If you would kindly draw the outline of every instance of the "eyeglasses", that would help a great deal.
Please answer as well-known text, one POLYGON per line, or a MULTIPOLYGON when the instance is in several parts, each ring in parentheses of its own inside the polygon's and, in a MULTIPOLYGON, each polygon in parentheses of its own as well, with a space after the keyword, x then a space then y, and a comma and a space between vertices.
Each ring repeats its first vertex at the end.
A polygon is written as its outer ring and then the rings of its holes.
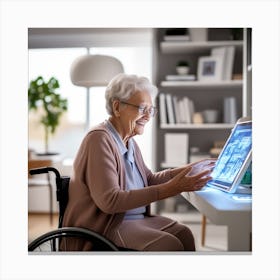
POLYGON ((139 114, 143 115, 145 114, 149 114, 150 117, 154 117, 155 116, 157 112, 157 108, 152 106, 150 107, 141 106, 140 104, 140 106, 132 104, 125 102, 121 101, 119 101, 123 104, 129 105, 139 109, 138 110, 139 114))

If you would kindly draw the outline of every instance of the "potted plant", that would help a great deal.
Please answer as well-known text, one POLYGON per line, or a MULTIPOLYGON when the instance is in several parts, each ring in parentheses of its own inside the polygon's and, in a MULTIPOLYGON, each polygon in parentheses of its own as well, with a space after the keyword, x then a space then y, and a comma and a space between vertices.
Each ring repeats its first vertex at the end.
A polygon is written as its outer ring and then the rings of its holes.
POLYGON ((182 60, 178 62, 176 66, 176 70, 179 75, 187 75, 189 72, 189 62, 182 60))
POLYGON ((52 77, 47 81, 44 80, 42 76, 40 76, 30 82, 28 92, 28 105, 29 111, 38 111, 39 107, 44 112, 40 119, 40 123, 44 126, 44 132, 45 154, 50 155, 49 150, 49 138, 50 134, 54 134, 59 124, 63 112, 67 111, 68 107, 68 103, 66 99, 61 98, 60 94, 56 92, 60 86, 58 81, 56 78, 52 77))

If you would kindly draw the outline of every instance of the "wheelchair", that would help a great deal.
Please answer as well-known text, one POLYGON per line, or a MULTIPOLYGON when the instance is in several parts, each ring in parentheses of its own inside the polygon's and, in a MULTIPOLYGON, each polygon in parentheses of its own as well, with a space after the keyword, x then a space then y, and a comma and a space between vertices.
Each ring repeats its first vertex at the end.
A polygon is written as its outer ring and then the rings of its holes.
MULTIPOLYGON (((79 239, 84 242, 85 241, 90 244, 91 251, 134 251, 129 249, 118 247, 109 240, 100 234, 91 230, 85 228, 77 227, 62 227, 63 220, 64 214, 68 201, 68 194, 70 178, 69 176, 61 176, 59 172, 56 168, 52 167, 44 167, 40 168, 32 169, 29 171, 30 175, 41 174, 50 172, 54 172, 56 177, 56 197, 58 202, 59 210, 59 214, 58 229, 53 230, 42 235, 37 238, 31 242, 28 246, 28 252, 58 252, 62 250, 60 244, 66 240, 72 238, 79 239)), ((69 251, 65 247, 63 251, 69 251)))

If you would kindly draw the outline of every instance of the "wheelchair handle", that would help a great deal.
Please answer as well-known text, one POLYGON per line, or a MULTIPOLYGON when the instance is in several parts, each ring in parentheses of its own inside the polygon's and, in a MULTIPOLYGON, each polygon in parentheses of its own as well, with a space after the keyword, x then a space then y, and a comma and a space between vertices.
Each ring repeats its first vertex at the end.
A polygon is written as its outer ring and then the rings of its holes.
POLYGON ((61 177, 59 172, 56 168, 52 167, 40 167, 42 168, 31 169, 29 170, 29 174, 32 175, 47 173, 50 171, 54 172, 57 178, 60 178, 61 177))

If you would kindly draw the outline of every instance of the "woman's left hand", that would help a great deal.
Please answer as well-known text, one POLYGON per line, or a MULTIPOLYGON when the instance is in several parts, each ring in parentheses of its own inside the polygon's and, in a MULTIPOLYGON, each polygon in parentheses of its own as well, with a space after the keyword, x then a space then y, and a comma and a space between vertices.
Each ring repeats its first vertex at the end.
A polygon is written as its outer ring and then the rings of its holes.
POLYGON ((189 175, 191 176, 202 172, 203 171, 207 170, 211 170, 211 173, 214 168, 215 164, 217 160, 216 158, 207 158, 209 159, 205 159, 192 163, 185 165, 187 166, 179 167, 171 169, 171 176, 172 178, 177 175, 181 172, 187 167, 192 167, 192 169, 189 175))
POLYGON ((214 169, 217 159, 213 158, 208 158, 210 159, 204 159, 197 162, 191 163, 192 169, 189 175, 195 175, 201 172, 206 170, 210 170, 212 171, 214 169))

